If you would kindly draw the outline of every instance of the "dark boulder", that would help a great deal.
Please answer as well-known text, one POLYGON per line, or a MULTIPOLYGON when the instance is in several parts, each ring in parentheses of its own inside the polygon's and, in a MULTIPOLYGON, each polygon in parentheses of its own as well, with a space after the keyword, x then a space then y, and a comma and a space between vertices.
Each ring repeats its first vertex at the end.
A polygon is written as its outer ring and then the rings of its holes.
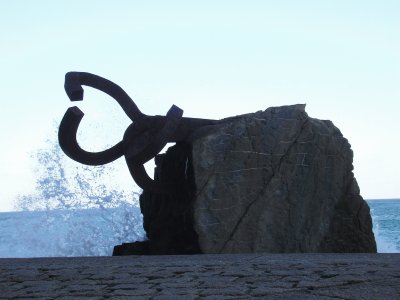
POLYGON ((231 253, 265 252, 280 253, 303 252, 377 252, 368 205, 362 198, 352 171, 353 153, 349 144, 332 122, 310 118, 305 111, 305 104, 270 108, 265 111, 226 119, 223 124, 212 126, 199 134, 191 142, 179 143, 157 158, 156 177, 174 187, 170 196, 152 194, 144 191, 140 199, 141 209, 144 216, 144 227, 147 233, 150 254, 231 253))

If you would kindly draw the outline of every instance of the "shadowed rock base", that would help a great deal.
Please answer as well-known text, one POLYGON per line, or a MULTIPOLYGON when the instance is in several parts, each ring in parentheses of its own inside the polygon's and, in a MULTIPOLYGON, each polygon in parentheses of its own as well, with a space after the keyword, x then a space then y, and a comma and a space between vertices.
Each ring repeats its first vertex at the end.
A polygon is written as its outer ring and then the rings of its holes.
POLYGON ((142 242, 124 243, 120 245, 117 245, 114 247, 112 255, 114 256, 135 255, 146 255, 150 254, 149 247, 149 243, 148 241, 144 241, 142 242))
POLYGON ((143 217, 143 225, 149 240, 143 242, 127 243, 114 247, 113 256, 126 255, 141 255, 145 254, 149 255, 172 254, 197 254, 201 253, 197 242, 198 238, 196 233, 193 228, 193 201, 195 190, 193 180, 193 173, 191 159, 191 148, 189 143, 177 143, 176 145, 168 149, 165 154, 157 155, 156 160, 155 178, 164 182, 171 187, 171 195, 166 195, 154 194, 144 190, 140 198, 140 206, 143 217))
POLYGON ((237 255, 205 255, 159 256, 93 257, 69 258, 7 259, 0 259, 0 299, 177 299, 247 299, 251 298, 268 299, 316 299, 320 300, 347 299, 400 299, 400 254, 239 254, 237 255))

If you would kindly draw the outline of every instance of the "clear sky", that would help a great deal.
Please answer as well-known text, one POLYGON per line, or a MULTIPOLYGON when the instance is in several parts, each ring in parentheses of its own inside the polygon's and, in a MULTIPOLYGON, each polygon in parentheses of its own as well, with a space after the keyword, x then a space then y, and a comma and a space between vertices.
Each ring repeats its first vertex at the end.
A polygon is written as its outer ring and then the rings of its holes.
MULTIPOLYGON (((400 88, 400 0, 368 1, 341 0, 295 1, 284 0, 212 1, 86 1, 2 0, 0 4, 0 95, 1 107, 0 130, 1 137, 0 160, 0 211, 11 210, 16 195, 29 192, 33 188, 35 162, 29 155, 43 145, 46 137, 53 137, 54 121, 59 121, 68 107, 73 105, 66 96, 63 87, 65 73, 72 70, 91 72, 110 79, 125 89, 144 113, 152 115, 166 113, 172 104, 179 106, 187 117, 220 118, 263 110, 270 106, 307 103, 306 110, 311 117, 332 120, 350 142, 354 151, 355 174, 364 198, 400 198, 400 140, 399 136, 400 88)), ((86 99, 77 105, 86 113, 82 126, 83 146, 96 151, 102 149, 102 139, 111 144, 120 140, 129 121, 113 100, 108 99, 99 92, 85 88, 86 99)), ((121 177, 129 177, 127 172, 121 171, 121 177)), ((121 158, 121 170, 126 169, 121 158)))

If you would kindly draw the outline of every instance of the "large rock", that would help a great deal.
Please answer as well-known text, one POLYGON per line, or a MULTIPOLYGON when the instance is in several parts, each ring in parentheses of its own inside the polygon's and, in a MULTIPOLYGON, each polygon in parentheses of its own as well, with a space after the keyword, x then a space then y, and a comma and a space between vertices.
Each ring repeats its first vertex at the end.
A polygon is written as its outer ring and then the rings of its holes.
POLYGON ((198 235, 200 249, 205 253, 280 252, 376 252, 376 246, 372 230, 372 224, 368 206, 362 198, 352 171, 353 154, 348 142, 331 122, 310 118, 304 110, 305 105, 270 108, 265 111, 233 119, 225 124, 217 127, 206 135, 193 141, 193 160, 196 195, 193 205, 194 209, 194 228, 198 235))
POLYGON ((224 123, 206 128, 194 133, 191 142, 178 144, 168 150, 167 154, 158 157, 157 178, 176 184, 170 196, 153 195, 145 191, 141 197, 141 206, 150 247, 149 253, 165 254, 196 253, 237 253, 260 252, 285 253, 296 252, 376 252, 376 245, 372 230, 372 224, 368 206, 362 198, 352 171, 353 154, 348 142, 331 122, 310 118, 305 111, 305 105, 269 108, 265 111, 226 119, 224 123))

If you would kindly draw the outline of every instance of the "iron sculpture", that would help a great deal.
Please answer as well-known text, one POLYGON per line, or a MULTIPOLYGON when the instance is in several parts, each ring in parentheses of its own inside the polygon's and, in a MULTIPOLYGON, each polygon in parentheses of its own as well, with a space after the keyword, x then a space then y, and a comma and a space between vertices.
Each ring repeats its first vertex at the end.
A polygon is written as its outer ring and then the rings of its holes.
POLYGON ((204 126, 219 124, 219 120, 191 118, 182 118, 183 110, 173 104, 165 116, 150 116, 142 113, 134 102, 122 88, 111 81, 96 75, 84 72, 70 72, 65 75, 65 90, 70 100, 75 101, 83 100, 84 91, 82 85, 90 86, 103 92, 115 99, 132 122, 125 131, 122 141, 110 148, 100 152, 88 152, 81 148, 77 141, 77 131, 84 114, 77 106, 70 107, 66 112, 60 124, 58 136, 60 146, 66 155, 78 162, 88 165, 101 165, 109 163, 124 155, 131 175, 136 183, 143 189, 156 193, 168 193, 170 188, 165 183, 153 180, 147 174, 143 165, 160 153, 167 143, 184 141, 188 139, 194 130, 204 126))

